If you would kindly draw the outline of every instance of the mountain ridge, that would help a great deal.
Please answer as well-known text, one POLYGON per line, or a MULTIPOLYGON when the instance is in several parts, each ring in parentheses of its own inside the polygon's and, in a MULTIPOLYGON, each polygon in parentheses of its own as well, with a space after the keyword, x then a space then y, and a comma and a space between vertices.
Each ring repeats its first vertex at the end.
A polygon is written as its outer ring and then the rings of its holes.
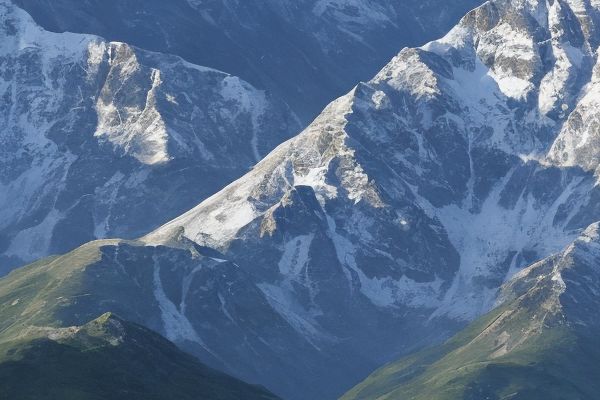
POLYGON ((202 365, 192 357, 184 353, 162 337, 138 325, 132 324, 110 313, 106 313, 82 326, 59 328, 31 326, 23 329, 17 340, 11 341, 0 340, 0 374, 3 378, 0 388, 3 396, 13 396, 22 399, 49 399, 62 398, 99 399, 108 397, 116 399, 195 399, 199 398, 214 399, 277 399, 264 389, 243 383, 202 365))
POLYGON ((299 117, 304 125, 308 124, 328 102, 351 88, 357 81, 366 79, 384 65, 401 47, 418 45, 444 33, 463 13, 480 4, 481 0, 462 0, 449 5, 438 0, 389 2, 384 0, 330 0, 268 1, 257 3, 247 3, 236 0, 216 1, 174 0, 167 6, 158 1, 135 2, 124 4, 117 1, 91 1, 83 3, 70 1, 18 0, 17 4, 31 13, 38 22, 48 30, 61 32, 66 31, 98 34, 111 40, 125 41, 146 49, 179 55, 196 64, 209 66, 232 73, 262 90, 267 90, 290 107, 299 117), (437 21, 429 25, 424 21, 437 21))

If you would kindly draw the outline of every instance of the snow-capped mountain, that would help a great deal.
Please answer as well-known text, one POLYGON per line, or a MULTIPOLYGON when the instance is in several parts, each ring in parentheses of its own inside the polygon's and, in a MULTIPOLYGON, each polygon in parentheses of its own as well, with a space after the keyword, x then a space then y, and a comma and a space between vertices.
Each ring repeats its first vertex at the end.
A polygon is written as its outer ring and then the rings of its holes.
POLYGON ((247 175, 142 240, 149 245, 171 244, 177 235, 219 251, 253 276, 273 307, 323 352, 330 337, 349 356, 363 357, 363 365, 382 364, 394 355, 446 334, 456 324, 471 320, 493 307, 499 286, 525 265, 559 251, 591 223, 599 220, 597 179, 593 158, 600 148, 594 143, 593 105, 597 74, 598 4, 587 1, 502 1, 491 1, 466 15, 448 35, 421 48, 403 50, 375 77, 329 105, 303 133, 275 149, 247 175))
POLYGON ((64 252, 97 237, 116 236, 134 237, 156 227, 179 214, 242 174, 262 156, 295 131, 299 125, 289 110, 272 100, 271 96, 237 77, 215 70, 190 64, 177 57, 144 51, 124 43, 108 42, 98 37, 67 33, 51 33, 39 28, 24 11, 4 0, 0 4, 0 199, 0 275, 14 265, 53 253, 64 252))
POLYGON ((135 237, 184 212, 243 173, 270 150, 301 129, 298 114, 306 121, 326 102, 373 71, 404 44, 422 42, 437 33, 420 25, 435 9, 440 33, 476 0, 439 8, 435 3, 388 5, 387 1, 213 2, 175 0, 166 5, 159 1, 137 2, 8 0, 2 2, 2 77, 0 109, 5 110, 0 129, 2 142, 0 192, 0 275, 15 266, 48 254, 67 251, 88 240, 110 236, 135 237), (207 65, 234 75, 190 64, 176 55, 198 64, 207 65), (68 31, 101 35, 54 34, 43 29, 61 32, 68 31), (14 4, 31 13, 42 28, 14 4), (176 54, 170 56, 142 49, 176 54), (284 102, 295 106, 290 111, 284 102))
POLYGON ((306 125, 333 99, 346 92, 359 81, 368 79, 404 46, 416 46, 443 35, 467 11, 480 4, 483 0, 455 0, 451 2, 440 0, 272 0, 253 1, 233 0, 157 0, 135 1, 103 0, 14 0, 44 27, 52 31, 65 31, 96 34, 111 40, 126 42, 146 49, 179 55, 188 61, 226 71, 240 77, 261 89, 267 89, 290 106, 306 125))
POLYGON ((589 165, 557 159, 566 141, 575 149, 564 152, 576 158, 599 150, 584 143, 594 138, 573 121, 587 110, 595 89, 595 9, 588 3, 521 1, 492 1, 468 14, 446 37, 420 48, 404 50, 371 81, 359 84, 352 92, 332 103, 303 133, 274 150, 246 176, 147 237, 148 243, 159 243, 183 228, 185 237, 199 244, 215 247, 234 259, 243 255, 249 268, 278 272, 279 279, 299 280, 307 291, 315 284, 304 272, 323 267, 310 254, 311 247, 324 245, 324 240, 313 241, 318 234, 330 240, 349 288, 355 288, 378 306, 414 305, 437 309, 435 313, 468 320, 492 305, 497 287, 524 264, 558 250, 598 216, 595 208, 596 180, 589 165))
MULTIPOLYGON (((278 395, 291 399, 335 398, 375 368, 416 347, 435 343, 494 306, 500 286, 526 265, 560 251, 600 217, 595 159, 599 150, 593 127, 599 38, 600 3, 589 0, 493 0, 467 14, 447 36, 422 47, 403 50, 370 81, 358 84, 351 92, 330 104, 304 132, 277 147, 248 173, 186 213, 135 242, 109 241, 92 243, 62 257, 41 262, 61 284, 44 286, 53 291, 65 286, 68 292, 48 294, 43 312, 77 326, 106 311, 115 311, 127 319, 155 329, 203 361, 251 382, 261 383, 278 395)), ((114 147, 122 137, 108 130, 104 137, 114 147)))

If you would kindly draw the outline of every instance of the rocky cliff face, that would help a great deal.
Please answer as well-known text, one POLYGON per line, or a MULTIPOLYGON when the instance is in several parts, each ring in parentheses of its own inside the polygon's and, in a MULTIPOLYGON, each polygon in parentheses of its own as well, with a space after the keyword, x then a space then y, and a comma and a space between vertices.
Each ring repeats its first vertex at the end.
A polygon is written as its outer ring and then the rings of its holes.
MULTIPOLYGON (((2 107, 4 116, 1 127, 4 147, 2 158, 2 222, 0 226, 0 275, 19 264, 48 254, 67 251, 88 240, 110 236, 135 237, 184 212, 241 175, 270 150, 300 130, 301 121, 308 121, 326 102, 373 72, 405 43, 421 43, 435 33, 422 27, 420 22, 439 7, 434 3, 389 5, 385 2, 269 2, 263 3, 175 1, 166 6, 161 2, 87 2, 22 0, 3 3, 2 107), (228 74, 187 63, 178 57, 235 74, 228 74), (58 32, 70 31, 104 36, 47 33, 43 28, 58 32), (13 3, 31 13, 41 28, 13 3), (177 56, 152 53, 140 48, 173 54, 177 56)), ((473 1, 448 7, 437 17, 441 34, 473 1)))
POLYGON ((243 173, 299 125, 286 107, 274 103, 269 95, 234 76, 188 63, 177 57, 147 52, 123 43, 108 42, 98 37, 67 33, 55 34, 42 30, 22 11, 6 0, 0 3, 1 36, 0 57, 0 143, 0 271, 45 255, 63 252, 94 238, 112 236, 135 237, 179 214, 243 173))

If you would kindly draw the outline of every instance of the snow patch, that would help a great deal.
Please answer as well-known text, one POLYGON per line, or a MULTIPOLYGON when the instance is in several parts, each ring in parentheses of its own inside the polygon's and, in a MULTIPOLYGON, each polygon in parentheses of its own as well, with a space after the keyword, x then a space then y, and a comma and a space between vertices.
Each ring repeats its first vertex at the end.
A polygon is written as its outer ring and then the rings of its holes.
POLYGON ((304 309, 294 298, 288 291, 281 287, 265 283, 258 285, 259 289, 263 292, 270 306, 280 315, 299 333, 309 341, 315 348, 319 349, 314 340, 326 338, 321 332, 317 322, 314 319, 314 315, 304 309))
POLYGON ((309 260, 309 254, 310 246, 314 237, 314 233, 307 235, 303 235, 293 238, 284 245, 284 251, 278 264, 280 273, 287 277, 297 276, 307 264, 309 260))
POLYGON ((170 340, 175 342, 182 341, 191 341, 197 343, 205 347, 201 339, 186 316, 182 313, 168 297, 164 291, 160 275, 160 266, 158 260, 154 257, 153 275, 154 283, 154 294, 160 309, 163 321, 166 337, 170 340))
MULTIPOLYGON (((104 138, 117 147, 123 150, 126 154, 130 154, 143 164, 151 165, 167 163, 170 159, 168 152, 168 135, 166 125, 157 107, 157 99, 158 91, 162 83, 161 71, 157 69, 151 69, 150 77, 151 87, 147 92, 144 104, 126 103, 115 103, 115 96, 119 93, 111 93, 112 99, 107 101, 106 96, 99 96, 96 105, 96 110, 98 117, 98 123, 94 136, 100 138, 104 138)), ((141 79, 138 72, 140 68, 134 51, 123 44, 113 44, 108 49, 110 57, 116 57, 112 53, 119 53, 119 57, 124 57, 125 59, 119 59, 118 70, 118 78, 124 86, 129 79, 141 79)), ((112 65, 113 70, 118 67, 112 65)))
POLYGON ((259 148, 259 139, 258 135, 261 130, 261 119, 265 113, 268 107, 268 101, 265 92, 257 90, 252 87, 248 84, 237 77, 229 76, 222 80, 221 96, 228 101, 232 101, 239 104, 239 111, 249 113, 252 125, 252 131, 251 146, 256 162, 259 162, 262 158, 259 148))

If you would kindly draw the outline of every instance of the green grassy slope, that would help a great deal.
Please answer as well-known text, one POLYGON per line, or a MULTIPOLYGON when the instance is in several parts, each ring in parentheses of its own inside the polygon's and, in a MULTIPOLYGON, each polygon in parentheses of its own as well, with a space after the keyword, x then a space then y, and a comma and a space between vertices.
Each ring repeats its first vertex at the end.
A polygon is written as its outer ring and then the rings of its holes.
POLYGON ((9 340, 18 336, 26 326, 40 326, 63 327, 75 325, 82 325, 106 312, 112 312, 129 321, 138 323, 156 320, 155 326, 146 326, 157 331, 162 322, 154 316, 160 315, 160 310, 154 294, 153 269, 153 257, 160 253, 162 258, 162 264, 167 265, 172 258, 174 264, 180 259, 191 260, 190 252, 186 250, 166 248, 158 249, 142 246, 136 242, 113 240, 104 240, 91 242, 63 256, 48 258, 18 269, 0 280, 0 342, 9 340), (127 260, 127 271, 116 259, 117 253, 127 260))
MULTIPOLYGON (((155 253, 152 248, 144 248, 133 242, 108 240, 89 243, 64 256, 48 258, 17 270, 0 280, 0 399, 39 400, 94 400, 98 399, 157 400, 175 399, 234 400, 275 399, 267 390, 245 383, 207 367, 158 334, 106 311, 122 312, 130 319, 136 316, 143 320, 147 315, 160 315, 152 287, 152 258, 155 253), (127 274, 111 261, 115 251, 128 252, 140 259, 127 274)), ((175 249, 163 250, 170 257, 189 257, 189 252, 175 249)))
POLYGON ((107 313, 83 326, 66 328, 49 328, 31 327, 22 332, 18 339, 0 344, 0 398, 27 400, 59 399, 64 400, 102 400, 106 399, 123 400, 167 400, 205 399, 224 400, 259 400, 276 399, 264 389, 247 384, 204 366, 158 334, 107 313))
POLYGON ((443 345, 428 349, 382 367, 343 396, 342 400, 591 400, 600 399, 600 252, 598 227, 594 226, 565 251, 535 264, 520 274, 503 288, 502 296, 505 300, 502 306, 476 321, 443 345))
MULTIPOLYGON (((481 319, 443 345, 423 351, 409 357, 382 367, 345 395, 342 400, 468 400, 491 400, 510 399, 535 400, 600 399, 600 340, 580 338, 568 329, 559 327, 549 328, 525 340, 517 349, 502 355, 502 333, 485 332, 500 318, 511 311, 504 308, 481 319)), ((523 315, 522 323, 528 319, 523 315)))

